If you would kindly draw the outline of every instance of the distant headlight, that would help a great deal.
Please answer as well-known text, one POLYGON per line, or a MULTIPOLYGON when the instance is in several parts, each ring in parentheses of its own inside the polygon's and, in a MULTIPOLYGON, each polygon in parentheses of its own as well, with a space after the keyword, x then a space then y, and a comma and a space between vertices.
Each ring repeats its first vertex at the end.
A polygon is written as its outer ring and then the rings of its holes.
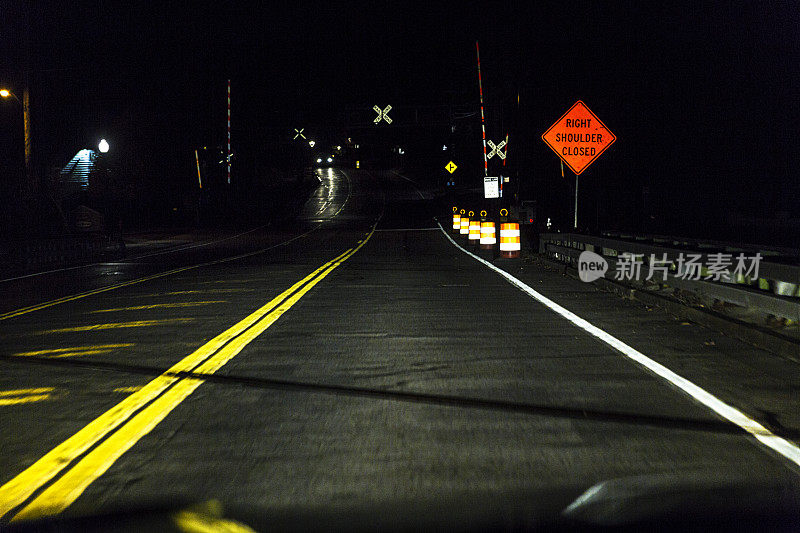
POLYGON ((328 157, 327 160, 328 163, 331 163, 332 162, 332 158, 328 157))
POLYGON ((320 159, 319 157, 316 161, 317 163, 321 163, 322 161, 321 157, 320 159))

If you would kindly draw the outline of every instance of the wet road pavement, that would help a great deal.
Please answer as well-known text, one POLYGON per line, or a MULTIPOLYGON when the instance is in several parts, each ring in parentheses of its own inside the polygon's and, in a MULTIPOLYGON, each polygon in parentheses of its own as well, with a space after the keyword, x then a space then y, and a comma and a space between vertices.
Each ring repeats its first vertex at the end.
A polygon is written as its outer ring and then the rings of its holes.
MULTIPOLYGON (((455 246, 437 226, 428 197, 395 173, 319 170, 320 185, 295 221, 280 228, 267 227, 206 245, 1 283, 0 347, 0 515, 3 521, 61 512, 69 514, 155 502, 218 500, 264 512, 476 498, 486 501, 503 494, 548 494, 538 505, 561 509, 598 481, 636 476, 767 486, 797 483, 798 461, 763 444, 654 372, 567 320, 455 246)), ((573 312, 752 417, 792 446, 798 437, 796 364, 597 290, 533 263, 499 262, 501 268, 573 312)))

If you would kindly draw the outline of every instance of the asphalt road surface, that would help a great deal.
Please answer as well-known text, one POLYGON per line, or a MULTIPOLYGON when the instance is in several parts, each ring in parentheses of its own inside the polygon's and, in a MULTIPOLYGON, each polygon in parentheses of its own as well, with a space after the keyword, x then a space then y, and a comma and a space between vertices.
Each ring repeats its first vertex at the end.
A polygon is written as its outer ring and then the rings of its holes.
POLYGON ((0 524, 54 514, 73 516, 106 510, 169 507, 211 500, 251 511, 249 524, 331 525, 348 508, 386 526, 440 520, 453 527, 494 514, 551 517, 599 482, 616 505, 613 514, 601 502, 578 509, 597 522, 657 508, 665 499, 690 515, 718 504, 752 513, 792 492, 800 474, 798 364, 609 294, 531 261, 495 261, 501 273, 461 250, 437 225, 430 196, 396 173, 320 169, 318 189, 295 220, 280 227, 262 228, 216 242, 0 283, 0 524), (391 511, 400 501, 417 511, 391 511))

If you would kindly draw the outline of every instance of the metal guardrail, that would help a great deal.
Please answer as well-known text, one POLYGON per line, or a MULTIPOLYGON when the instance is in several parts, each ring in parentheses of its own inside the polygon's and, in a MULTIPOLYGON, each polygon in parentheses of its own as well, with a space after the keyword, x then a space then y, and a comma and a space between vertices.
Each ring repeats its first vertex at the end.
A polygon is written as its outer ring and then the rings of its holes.
POLYGON ((601 233, 605 237, 621 239, 632 239, 638 241, 648 241, 676 246, 686 246, 698 248, 713 248, 721 251, 736 252, 740 251, 759 252, 764 256, 780 256, 800 260, 800 249, 777 246, 769 246, 754 244, 724 241, 655 234, 649 235, 635 235, 623 232, 605 231, 601 233))
POLYGON ((749 245, 745 246, 719 242, 672 239, 669 243, 662 243, 651 238, 647 241, 624 235, 627 240, 567 233, 548 233, 540 235, 539 251, 559 261, 576 265, 581 251, 588 250, 603 256, 609 264, 609 272, 617 272, 617 257, 623 254, 630 254, 641 257, 646 268, 651 254, 661 260, 665 255, 670 269, 665 281, 659 276, 652 282, 677 288, 780 317, 800 321, 800 264, 778 262, 776 258, 784 255, 783 251, 749 245), (685 279, 677 269, 676 261, 681 254, 693 253, 701 256, 701 263, 706 264, 709 255, 717 253, 729 253, 738 251, 757 252, 768 258, 760 260, 757 278, 740 278, 735 280, 715 282, 703 279, 685 279))

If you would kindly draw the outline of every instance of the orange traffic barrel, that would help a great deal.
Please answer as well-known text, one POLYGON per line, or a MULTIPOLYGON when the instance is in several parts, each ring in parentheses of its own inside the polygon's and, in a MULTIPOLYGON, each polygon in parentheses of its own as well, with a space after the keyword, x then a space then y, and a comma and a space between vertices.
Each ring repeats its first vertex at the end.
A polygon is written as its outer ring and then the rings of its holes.
POLYGON ((520 234, 519 223, 501 223, 500 232, 500 256, 506 258, 518 258, 520 255, 521 246, 520 241, 520 234))
POLYGON ((480 239, 481 233, 481 222, 476 219, 474 220, 470 220, 469 229, 468 239, 468 243, 472 245, 477 245, 480 239))
POLYGON ((459 231, 460 235, 464 236, 468 236, 470 220, 468 216, 466 216, 462 215, 460 219, 460 226, 459 231))
POLYGON ((486 250, 492 250, 497 241, 496 240, 496 233, 495 222, 481 222, 480 235, 480 248, 486 250))

